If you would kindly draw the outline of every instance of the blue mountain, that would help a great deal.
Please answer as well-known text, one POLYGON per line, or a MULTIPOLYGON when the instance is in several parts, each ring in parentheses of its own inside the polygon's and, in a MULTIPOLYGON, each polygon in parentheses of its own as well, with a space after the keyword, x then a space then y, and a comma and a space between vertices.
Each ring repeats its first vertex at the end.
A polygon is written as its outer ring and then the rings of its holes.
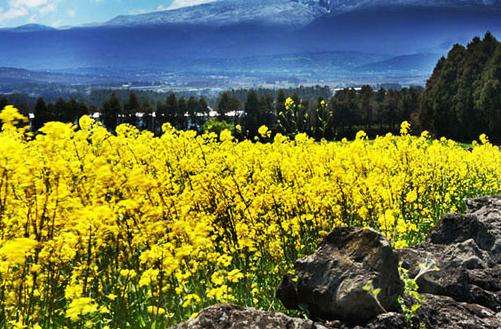
POLYGON ((137 15, 128 15, 118 16, 105 24, 111 26, 135 26, 181 24, 218 26, 246 23, 256 23, 262 25, 286 25, 294 27, 306 25, 321 17, 332 16, 363 9, 374 8, 380 10, 390 7, 397 8, 457 8, 469 9, 488 8, 501 4, 501 0, 216 0, 216 1, 200 5, 181 8, 176 10, 167 10, 137 15))
MULTIPOLYGON (((501 36, 501 0, 313 0, 217 0, 207 4, 139 15, 121 16, 104 23, 89 27, 77 27, 58 30, 46 28, 20 28, 24 33, 16 33, 12 30, 0 30, 0 62, 2 66, 24 68, 36 70, 81 68, 105 68, 109 70, 166 70, 176 72, 192 72, 204 67, 213 72, 226 69, 225 65, 229 62, 238 70, 237 63, 245 63, 245 69, 260 68, 265 57, 279 57, 280 66, 284 64, 288 54, 294 54, 295 58, 302 54, 324 54, 320 56, 306 56, 306 61, 291 60, 290 71, 297 69, 296 63, 301 63, 301 69, 306 70, 319 64, 346 62, 346 67, 353 67, 371 65, 364 61, 347 63, 351 59, 346 53, 379 54, 375 62, 380 67, 385 66, 379 62, 410 54, 443 54, 451 43, 466 42, 476 35, 482 35, 488 30, 497 36, 501 36), (331 60, 325 60, 325 56, 332 56, 331 60)), ((416 60, 416 64, 423 63, 422 71, 428 71, 429 62, 416 60)))
POLYGON ((15 32, 21 32, 19 33, 28 32, 33 32, 44 31, 57 30, 54 28, 49 26, 38 24, 25 24, 27 25, 22 25, 17 27, 11 28, 4 28, 0 29, 0 31, 15 32))
POLYGON ((186 7, 175 10, 168 10, 138 15, 131 15, 119 16, 104 24, 110 26, 141 26, 183 24, 209 26, 223 26, 239 24, 254 24, 264 26, 287 26, 294 27, 303 26, 324 15, 330 13, 330 4, 329 0, 219 0, 217 1, 190 7, 186 7))

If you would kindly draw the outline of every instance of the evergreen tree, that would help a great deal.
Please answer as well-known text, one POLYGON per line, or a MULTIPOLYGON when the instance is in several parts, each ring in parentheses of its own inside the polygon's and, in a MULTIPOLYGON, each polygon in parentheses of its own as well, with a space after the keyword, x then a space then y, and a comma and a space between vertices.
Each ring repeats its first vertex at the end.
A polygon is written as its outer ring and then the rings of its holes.
POLYGON ((103 124, 107 129, 114 132, 118 124, 119 116, 121 112, 122 108, 120 102, 115 93, 113 93, 107 101, 103 105, 101 116, 103 124))
POLYGON ((275 115, 277 115, 279 113, 284 111, 285 110, 285 106, 286 96, 284 90, 280 89, 277 94, 276 100, 275 103, 275 115))
POLYGON ((243 129, 246 136, 250 138, 257 135, 258 130, 262 123, 260 115, 260 104, 258 96, 255 90, 250 90, 247 95, 247 99, 244 106, 243 129))
POLYGON ((369 131, 372 125, 373 117, 373 110, 372 103, 374 92, 372 88, 368 85, 364 85, 361 89, 360 94, 360 115, 363 119, 363 123, 365 126, 365 130, 369 131))
POLYGON ((186 118, 187 110, 187 103, 185 98, 181 97, 178 101, 178 104, 176 112, 175 127, 178 129, 182 130, 187 129, 187 116, 186 118))
POLYGON ((7 98, 3 96, 0 96, 0 111, 2 111, 8 104, 9 106, 9 102, 7 98))
POLYGON ((239 100, 230 94, 230 92, 223 92, 220 96, 218 102, 217 109, 219 117, 219 119, 223 120, 227 119, 227 115, 231 112, 235 113, 239 109, 240 105, 240 104, 239 100))
POLYGON ((205 98, 203 97, 201 97, 199 101, 199 109, 200 113, 203 113, 206 118, 209 118, 210 112, 210 110, 207 102, 205 98))
POLYGON ((266 125, 270 129, 276 129, 276 119, 274 106, 275 106, 273 97, 269 92, 259 97, 259 115, 262 125, 266 125))
POLYGON ((356 101, 357 97, 357 93, 354 89, 350 88, 346 88, 336 92, 332 100, 332 105, 335 110, 336 116, 336 121, 338 128, 337 135, 342 136, 350 136, 353 132, 355 123, 359 121, 356 114, 357 105, 356 101))
POLYGON ((375 120, 377 123, 379 127, 379 131, 383 131, 383 126, 385 121, 384 114, 384 100, 386 95, 386 91, 384 88, 380 88, 375 94, 374 96, 375 102, 375 109, 376 113, 375 116, 375 120))
POLYGON ((122 123, 126 123, 132 125, 137 125, 137 113, 141 112, 141 107, 140 102, 138 97, 134 92, 130 92, 128 100, 126 104, 124 104, 122 123))
POLYGON ((52 112, 52 116, 54 121, 65 122, 65 123, 69 122, 67 112, 67 107, 66 103, 64 99, 60 97, 52 107, 50 107, 50 108, 52 112))
POLYGON ((176 95, 173 93, 168 96, 168 97, 165 104, 165 110, 167 122, 171 123, 173 125, 177 124, 175 123, 178 111, 178 103, 176 95))
POLYGON ((32 125, 32 129, 33 131, 37 131, 41 128, 42 128, 44 124, 50 121, 52 121, 52 117, 45 102, 43 98, 41 98, 41 97, 37 99, 34 109, 34 117, 32 125))
POLYGON ((383 106, 383 112, 384 120, 389 127, 388 131, 397 132, 398 130, 397 128, 401 122, 397 116, 399 103, 400 93, 399 91, 392 90, 388 90, 385 95, 383 106))
POLYGON ((140 124, 138 124, 139 128, 149 130, 154 132, 155 126, 153 112, 154 112, 153 108, 149 101, 145 99, 141 106, 142 111, 143 115, 140 121, 140 124))
POLYGON ((193 129, 200 130, 201 126, 204 123, 201 119, 201 115, 199 107, 199 103, 196 98, 192 96, 188 99, 187 106, 187 112, 189 120, 189 122, 187 126, 188 129, 193 129))

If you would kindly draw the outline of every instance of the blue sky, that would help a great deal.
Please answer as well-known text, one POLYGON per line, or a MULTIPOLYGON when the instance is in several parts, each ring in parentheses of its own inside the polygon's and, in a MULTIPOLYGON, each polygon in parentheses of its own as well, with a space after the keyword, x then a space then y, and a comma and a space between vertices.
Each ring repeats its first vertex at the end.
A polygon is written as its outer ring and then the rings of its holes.
POLYGON ((0 26, 4 27, 9 26, 16 26, 31 23, 36 23, 54 26, 78 25, 97 22, 102 22, 121 14, 132 14, 181 7, 206 2, 210 2, 212 0, 0 0, 0 26))

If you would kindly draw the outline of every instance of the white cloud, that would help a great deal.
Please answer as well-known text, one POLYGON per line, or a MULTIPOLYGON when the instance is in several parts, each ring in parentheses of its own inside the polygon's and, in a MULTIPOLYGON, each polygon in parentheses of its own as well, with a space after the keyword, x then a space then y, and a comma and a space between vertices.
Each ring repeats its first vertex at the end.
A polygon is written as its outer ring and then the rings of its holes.
POLYGON ((159 10, 173 9, 177 9, 179 8, 193 6, 201 4, 208 3, 216 1, 217 0, 173 0, 173 2, 168 6, 167 7, 163 6, 159 6, 159 10))
POLYGON ((52 12, 56 10, 57 4, 55 3, 59 0, 9 0, 6 8, 0 8, 0 21, 9 21, 25 17, 31 17, 31 20, 41 15, 42 16, 52 12))

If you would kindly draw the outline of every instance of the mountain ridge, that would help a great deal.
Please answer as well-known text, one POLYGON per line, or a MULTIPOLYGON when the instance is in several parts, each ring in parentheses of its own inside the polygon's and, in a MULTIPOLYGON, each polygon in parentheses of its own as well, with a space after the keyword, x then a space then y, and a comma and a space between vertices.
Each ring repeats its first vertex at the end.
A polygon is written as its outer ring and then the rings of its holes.
POLYGON ((167 10, 135 15, 120 15, 102 25, 107 26, 128 26, 151 25, 177 24, 200 25, 227 25, 241 23, 254 23, 268 25, 303 26, 309 23, 315 19, 329 13, 329 0, 268 0, 264 2, 261 0, 221 0, 213 2, 171 10, 167 10))
POLYGON ((46 25, 38 24, 25 24, 16 27, 4 28, 0 28, 0 31, 19 32, 17 33, 30 32, 51 31, 53 31, 57 29, 46 25))
POLYGON ((400 7, 458 8, 468 8, 501 7, 501 0, 360 0, 271 0, 220 0, 181 8, 153 12, 136 15, 120 15, 104 23, 103 26, 130 26, 176 24, 227 25, 241 23, 255 23, 277 25, 304 26, 319 18, 326 16, 333 16, 362 9, 373 8, 400 7))

